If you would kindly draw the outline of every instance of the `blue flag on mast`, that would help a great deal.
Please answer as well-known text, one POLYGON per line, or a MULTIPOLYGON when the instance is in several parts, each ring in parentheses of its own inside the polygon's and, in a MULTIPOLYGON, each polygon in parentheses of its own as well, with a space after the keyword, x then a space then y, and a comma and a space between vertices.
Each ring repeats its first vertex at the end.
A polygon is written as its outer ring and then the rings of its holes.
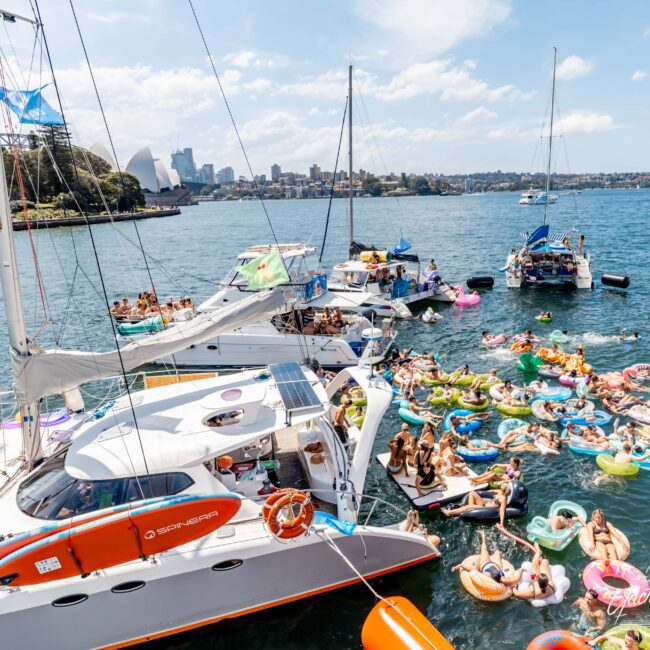
POLYGON ((0 86, 0 101, 4 101, 8 106, 18 117, 20 123, 26 124, 49 125, 59 125, 64 124, 63 118, 49 104, 42 95, 42 91, 45 86, 32 90, 21 91, 8 89, 0 86))
POLYGON ((398 244, 394 247, 393 252, 395 255, 403 253, 412 248, 412 244, 411 244, 401 237, 400 238, 398 244))

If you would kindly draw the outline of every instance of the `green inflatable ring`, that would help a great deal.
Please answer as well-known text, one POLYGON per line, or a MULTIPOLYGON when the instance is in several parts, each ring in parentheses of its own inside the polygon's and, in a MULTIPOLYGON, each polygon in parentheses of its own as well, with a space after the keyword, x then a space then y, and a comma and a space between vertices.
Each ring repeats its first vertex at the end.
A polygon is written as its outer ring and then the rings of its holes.
MULTIPOLYGON (((611 629, 606 632, 607 635, 611 635, 621 639, 623 639, 628 630, 633 629, 636 631, 641 633, 643 639, 639 647, 642 650, 650 650, 650 627, 632 624, 622 624, 611 629)), ((614 645, 607 640, 599 645, 600 650, 620 650, 619 646, 614 645)))
POLYGON ((499 411, 505 414, 513 416, 526 416, 531 414, 531 406, 517 406, 506 404, 500 402, 495 406, 499 411))
POLYGON ((487 397, 482 405, 477 405, 465 402, 461 397, 457 397, 456 403, 462 408, 476 412, 483 411, 487 409, 489 405, 489 400, 487 397))
POLYGON ((425 374, 422 377, 422 383, 428 385, 435 386, 439 386, 445 384, 449 379, 449 374, 444 372, 440 374, 440 379, 433 379, 429 377, 425 374))
POLYGON ((367 399, 362 389, 359 388, 350 390, 350 397, 353 405, 358 406, 362 406, 367 404, 367 399), (355 397, 355 394, 359 396, 355 397))
POLYGON ((548 317, 536 316, 535 319, 543 323, 548 323, 552 321, 553 320, 552 316, 551 318, 548 317))
POLYGON ((460 391, 454 387, 451 400, 446 400, 442 395, 444 388, 438 387, 433 389, 430 397, 429 398, 430 403, 434 406, 448 406, 454 404, 460 395, 460 391))
POLYGON ((639 471, 639 465, 634 463, 624 463, 616 462, 612 456, 605 454, 599 454, 596 458, 596 462, 599 468, 609 474, 624 477, 631 477, 637 475, 639 471))
POLYGON ((449 376, 449 381, 451 381, 454 386, 463 387, 469 387, 474 381, 477 376, 473 374, 462 376, 460 376, 455 373, 451 373, 449 376), (459 377, 456 381, 453 381, 454 377, 459 377))
POLYGON ((483 374, 478 374, 477 377, 483 382, 479 386, 480 389, 484 391, 487 390, 493 386, 504 382, 500 378, 496 377, 492 377, 487 373, 483 374))

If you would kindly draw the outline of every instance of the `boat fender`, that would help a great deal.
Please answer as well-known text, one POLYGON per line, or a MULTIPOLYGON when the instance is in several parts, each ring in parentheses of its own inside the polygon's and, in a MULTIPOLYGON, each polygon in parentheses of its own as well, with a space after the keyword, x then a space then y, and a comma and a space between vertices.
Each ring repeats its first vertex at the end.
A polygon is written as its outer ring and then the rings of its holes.
POLYGON ((488 288, 492 288, 494 284, 494 278, 491 276, 471 276, 467 281, 467 285, 469 289, 488 288))
POLYGON ((601 277, 601 281, 603 285, 616 287, 621 288, 628 288, 630 284, 630 280, 629 276, 620 275, 612 274, 603 274, 601 277))

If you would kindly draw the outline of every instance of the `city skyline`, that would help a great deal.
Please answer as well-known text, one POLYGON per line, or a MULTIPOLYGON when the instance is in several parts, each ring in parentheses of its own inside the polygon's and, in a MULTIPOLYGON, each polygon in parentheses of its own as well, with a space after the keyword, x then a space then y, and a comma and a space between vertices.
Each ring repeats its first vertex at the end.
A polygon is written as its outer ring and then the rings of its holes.
MULTIPOLYGON (((313 8, 309 21, 300 21, 301 5, 289 0, 280 14, 270 5, 247 0, 239 4, 197 2, 196 6, 255 174, 266 173, 278 159, 288 168, 307 169, 316 160, 324 168, 333 169, 346 94, 347 64, 355 64, 355 165, 382 173, 398 169, 447 173, 513 169, 538 172, 543 166, 538 151, 540 127, 548 102, 553 45, 558 46, 558 133, 566 135, 567 157, 560 146, 556 171, 569 169, 589 172, 643 169, 646 165, 643 143, 649 141, 650 69, 650 10, 640 1, 625 3, 613 11, 605 1, 590 3, 588 12, 578 3, 517 3, 506 0, 405 0, 397 5, 382 1, 355 0, 332 11, 328 3, 313 8)), ((124 0, 111 0, 101 13, 90 0, 79 0, 77 7, 81 25, 91 46, 89 53, 121 163, 137 142, 159 153, 177 150, 182 143, 195 142, 195 159, 233 168, 250 177, 205 55, 195 41, 191 15, 169 0, 149 0, 136 7, 124 0), (117 50, 111 45, 118 36, 125 46, 117 50)), ((106 138, 80 48, 68 38, 72 19, 64 3, 44 7, 51 47, 67 112, 84 146, 106 138)), ((29 38, 20 39, 21 25, 14 25, 19 60, 29 60, 29 38)), ((28 0, 9 0, 6 9, 29 14, 28 0)), ((21 78, 14 60, 12 77, 21 78)))

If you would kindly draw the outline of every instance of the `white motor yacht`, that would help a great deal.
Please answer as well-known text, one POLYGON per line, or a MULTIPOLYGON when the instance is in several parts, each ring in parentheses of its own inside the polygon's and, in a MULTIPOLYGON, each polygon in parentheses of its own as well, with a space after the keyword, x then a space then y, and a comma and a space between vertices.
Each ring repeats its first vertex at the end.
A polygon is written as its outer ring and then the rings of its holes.
MULTIPOLYGON (((86 573, 81 561, 78 575, 57 579, 57 556, 49 556, 48 545, 26 547, 50 578, 38 584, 20 584, 20 575, 2 573, 8 559, 0 557, 0 633, 5 647, 17 650, 44 647, 74 649, 123 647, 322 593, 438 557, 438 551, 422 533, 403 532, 399 524, 405 513, 393 512, 394 525, 376 527, 368 523, 369 516, 388 505, 361 495, 377 428, 392 399, 391 388, 368 368, 345 368, 326 389, 312 371, 292 363, 270 368, 149 389, 118 399, 97 417, 89 418, 61 449, 0 497, 1 532, 6 537, 55 523, 70 524, 69 552, 74 553, 75 520, 145 499, 187 495, 233 495, 241 502, 235 516, 213 532, 168 551, 86 573), (283 488, 296 487, 314 504, 317 512, 301 534, 290 540, 281 538, 262 514, 269 487, 268 479, 283 488), (334 397, 343 385, 353 379, 368 400, 361 428, 352 426, 344 442, 333 429, 334 397), (246 455, 250 461, 224 470, 224 457, 246 455), (261 457, 271 442, 272 458, 261 457)), ((169 527, 194 525, 191 519, 169 527)), ((147 537, 153 531, 135 531, 147 537)))
MULTIPOLYGON (((537 191, 532 189, 522 193, 518 203, 520 205, 545 205, 547 202, 547 193, 544 191, 537 191)), ((558 197, 554 194, 550 193, 548 195, 548 203, 555 203, 558 197)))

